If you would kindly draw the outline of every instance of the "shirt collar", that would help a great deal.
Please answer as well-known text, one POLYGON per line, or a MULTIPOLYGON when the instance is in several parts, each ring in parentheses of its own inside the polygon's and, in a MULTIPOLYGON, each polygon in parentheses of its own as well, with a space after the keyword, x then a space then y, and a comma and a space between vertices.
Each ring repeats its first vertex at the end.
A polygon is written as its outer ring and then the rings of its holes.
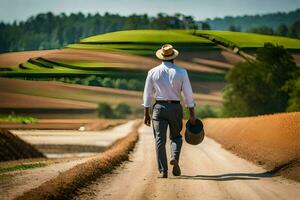
POLYGON ((169 67, 173 67, 174 65, 174 63, 168 61, 164 61, 161 63, 165 66, 169 67))

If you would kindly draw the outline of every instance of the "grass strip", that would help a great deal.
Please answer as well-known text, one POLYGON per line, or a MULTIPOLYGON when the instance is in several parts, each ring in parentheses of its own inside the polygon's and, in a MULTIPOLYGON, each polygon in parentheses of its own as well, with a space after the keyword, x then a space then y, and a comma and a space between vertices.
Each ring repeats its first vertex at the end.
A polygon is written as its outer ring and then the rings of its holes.
POLYGON ((36 118, 25 116, 23 116, 12 114, 7 115, 9 116, 3 115, 0 114, 0 122, 8 122, 21 123, 25 124, 36 123, 38 122, 38 119, 36 118))
POLYGON ((104 152, 100 154, 94 158, 82 164, 76 166, 71 169, 66 171, 62 173, 56 177, 44 183, 38 187, 33 189, 26 192, 22 195, 16 198, 18 200, 37 200, 48 199, 55 200, 70 199, 74 197, 80 188, 87 186, 88 184, 97 179, 103 175, 110 172, 118 166, 129 158, 129 154, 134 148, 138 140, 139 136, 137 130, 141 123, 142 122, 137 122, 134 126, 134 130, 126 136, 116 141, 104 152))
POLYGON ((12 171, 21 170, 27 170, 35 168, 44 167, 48 164, 37 162, 39 163, 34 163, 24 164, 12 166, 1 166, 0 169, 0 173, 8 172, 12 171))

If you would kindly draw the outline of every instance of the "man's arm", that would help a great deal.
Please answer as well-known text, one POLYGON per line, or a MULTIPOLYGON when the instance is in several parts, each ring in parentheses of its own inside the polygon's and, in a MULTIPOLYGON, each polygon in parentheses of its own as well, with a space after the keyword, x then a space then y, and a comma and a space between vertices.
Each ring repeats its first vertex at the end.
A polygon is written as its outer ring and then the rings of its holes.
POLYGON ((187 73, 186 70, 184 75, 182 89, 184 96, 184 98, 186 103, 186 107, 188 107, 190 116, 189 119, 191 123, 191 124, 195 124, 195 109, 194 111, 195 103, 193 97, 193 93, 189 78, 187 73))
POLYGON ((148 126, 152 125, 151 124, 150 109, 151 103, 153 92, 154 91, 153 84, 151 79, 151 75, 148 73, 145 84, 144 92, 143 97, 144 115, 144 123, 148 126))

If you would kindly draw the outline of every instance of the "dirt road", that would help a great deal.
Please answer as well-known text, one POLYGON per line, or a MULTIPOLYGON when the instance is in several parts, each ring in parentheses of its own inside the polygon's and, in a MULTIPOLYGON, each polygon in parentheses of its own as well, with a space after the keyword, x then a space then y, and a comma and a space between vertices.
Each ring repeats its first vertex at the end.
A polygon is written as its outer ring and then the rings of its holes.
POLYGON ((153 129, 143 126, 140 129, 141 136, 134 153, 131 156, 131 162, 127 162, 112 174, 100 179, 89 187, 82 190, 77 199, 162 199, 185 199, 189 200, 200 199, 210 200, 223 199, 249 199, 253 200, 260 199, 285 199, 294 200, 299 199, 300 195, 300 183, 295 182, 279 177, 273 177, 266 173, 264 169, 238 157, 223 149, 219 144, 208 138, 199 146, 191 146, 185 143, 183 146, 180 163, 182 170, 182 177, 173 177, 170 170, 168 179, 156 179, 157 173, 152 130, 153 129))

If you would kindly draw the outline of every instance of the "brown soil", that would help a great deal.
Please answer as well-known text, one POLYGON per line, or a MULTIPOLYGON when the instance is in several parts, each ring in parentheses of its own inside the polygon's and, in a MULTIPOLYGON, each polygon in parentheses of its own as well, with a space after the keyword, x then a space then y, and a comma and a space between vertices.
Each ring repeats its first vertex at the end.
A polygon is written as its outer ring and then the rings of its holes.
MULTIPOLYGON (((135 100, 140 101, 141 96, 141 92, 139 92, 124 90, 108 88, 87 86, 72 84, 67 84, 58 82, 46 81, 29 81, 10 79, 4 78, 0 78, 0 91, 3 92, 15 93, 24 94, 35 96, 39 96, 50 97, 60 99, 66 99, 96 103, 106 101, 115 104, 122 102, 127 102, 134 101, 130 104, 129 105, 135 104, 135 100)), ((17 99, 13 100, 17 102, 17 99)))
POLYGON ((5 161, 21 159, 29 158, 33 158, 44 157, 44 155, 28 143, 24 141, 17 136, 9 132, 8 130, 4 129, 0 129, 0 161, 5 161))
MULTIPOLYGON (((142 91, 133 91, 117 89, 70 84, 56 82, 38 81, 29 81, 0 78, 0 91, 3 93, 20 94, 52 98, 58 99, 62 99, 62 106, 65 100, 70 100, 74 104, 94 106, 100 102, 109 102, 114 105, 121 103, 126 103, 135 108, 141 108, 142 98, 142 91)), ((222 105, 221 91, 225 84, 224 82, 214 82, 205 81, 201 82, 192 83, 193 89, 197 105, 201 105, 208 104, 218 106, 222 105)), ((34 106, 32 103, 29 104, 17 98, 10 98, 5 101, 9 104, 19 105, 34 106)), ((1 103, 0 106, 5 105, 1 103)))
POLYGON ((181 60, 197 63, 202 64, 208 66, 214 66, 226 69, 230 69, 233 65, 244 60, 243 58, 231 52, 224 50, 210 50, 212 51, 194 52, 184 52, 180 53, 179 58, 181 60))
POLYGON ((1 108, 40 108, 55 109, 60 108, 77 109, 84 108, 95 109, 97 108, 97 104, 85 102, 75 101, 74 100, 58 99, 45 97, 33 96, 21 94, 2 92, 0 92, 1 106, 1 108))
POLYGON ((51 53, 59 52, 59 50, 45 50, 41 51, 26 51, 20 52, 4 53, 0 54, 0 68, 3 67, 8 67, 15 66, 22 63, 26 62, 29 58, 36 57, 44 56, 45 55, 51 53))
MULTIPOLYGON (((147 57, 139 56, 123 53, 109 52, 105 51, 89 50, 64 49, 44 56, 43 57, 50 60, 59 61, 94 61, 103 62, 116 63, 120 63, 126 67, 148 70, 153 67, 160 63, 158 59, 147 57)), ((193 61, 193 60, 188 61, 182 60, 179 58, 177 62, 180 66, 184 67, 189 70, 194 71, 204 72, 211 73, 224 73, 223 71, 206 66, 193 61)))
POLYGON ((151 66, 156 65, 160 62, 159 61, 152 58, 145 57, 139 56, 123 53, 110 52, 106 51, 90 50, 67 49, 62 49, 54 53, 48 54, 43 56, 44 58, 57 61, 93 61, 98 62, 119 63, 125 63, 129 66, 131 65, 141 67, 147 69, 151 66))
POLYGON ((296 112, 292 113, 288 113, 269 115, 254 117, 215 119, 208 119, 204 120, 206 134, 222 144, 225 148, 230 150, 242 157, 258 164, 262 165, 274 173, 278 173, 290 178, 300 181, 300 120, 300 112, 296 112))

